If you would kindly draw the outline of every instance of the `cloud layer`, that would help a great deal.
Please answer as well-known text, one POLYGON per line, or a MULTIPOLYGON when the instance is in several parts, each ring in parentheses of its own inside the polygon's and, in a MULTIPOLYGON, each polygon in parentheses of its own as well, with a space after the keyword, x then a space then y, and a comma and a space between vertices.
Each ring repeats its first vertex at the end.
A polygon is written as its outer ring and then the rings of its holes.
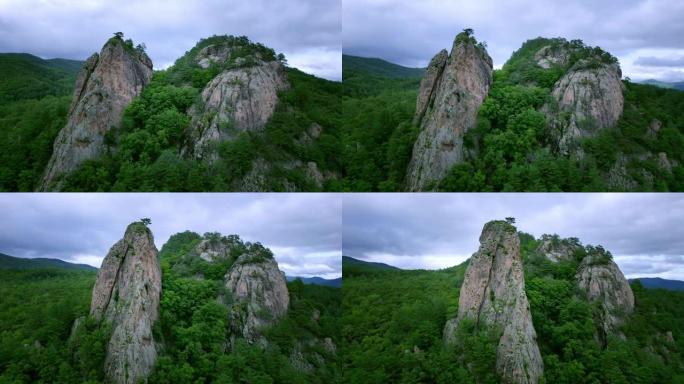
POLYGON ((325 78, 339 80, 341 76, 341 4, 339 0, 249 0, 204 0, 200 1, 162 0, 119 1, 103 0, 74 1, 70 0, 0 0, 0 52, 26 52, 46 58, 58 57, 83 60, 99 49, 114 32, 122 31, 136 42, 144 42, 156 68, 166 68, 196 44, 199 39, 216 34, 246 35, 253 41, 260 42, 286 55, 290 65, 325 78))
POLYGON ((488 221, 512 216, 516 218, 518 229, 538 237, 545 233, 556 233, 563 237, 577 237, 585 244, 602 245, 613 253, 618 264, 628 277, 655 276, 684 280, 684 238, 680 235, 684 224, 684 196, 676 194, 491 194, 477 193, 473 194, 349 194, 343 195, 343 253, 349 256, 392 264, 400 267, 434 269, 456 265, 466 260, 479 246, 478 239, 483 226, 488 221))
POLYGON ((636 64, 638 57, 651 56, 662 59, 684 56, 684 22, 684 2, 677 0, 626 0, 622 1, 552 0, 541 2, 537 0, 481 0, 477 1, 441 0, 414 1, 408 0, 343 0, 343 46, 346 53, 383 58, 406 66, 425 66, 433 55, 443 48, 450 49, 454 36, 466 27, 474 28, 477 38, 488 42, 488 50, 496 66, 501 66, 524 41, 538 36, 576 38, 584 40, 587 44, 600 46, 618 57, 622 65, 624 75, 636 79, 656 78, 662 80, 684 80, 684 65, 671 66, 664 68, 636 64))
POLYGON ((255 193, 207 194, 63 194, 0 194, 0 252, 19 257, 46 257, 99 266, 110 247, 122 237, 127 224, 143 217, 150 217, 156 244, 159 250, 172 234, 188 230, 200 233, 216 231, 225 235, 236 234, 246 241, 258 241, 273 250, 280 267, 287 275, 316 276, 332 278, 341 276, 341 196, 334 194, 259 194, 255 193))

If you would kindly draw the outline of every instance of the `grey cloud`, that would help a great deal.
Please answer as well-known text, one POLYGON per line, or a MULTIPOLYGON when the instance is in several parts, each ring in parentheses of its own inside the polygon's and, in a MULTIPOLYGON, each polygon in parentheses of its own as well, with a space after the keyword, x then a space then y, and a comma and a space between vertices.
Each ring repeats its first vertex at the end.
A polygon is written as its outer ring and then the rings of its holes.
POLYGON ((633 64, 642 66, 663 67, 684 67, 684 57, 672 57, 668 58, 656 57, 639 57, 633 64))
POLYGON ((114 242, 121 238, 127 224, 143 217, 150 217, 156 244, 160 248, 172 234, 187 230, 200 233, 216 231, 226 234, 237 234, 247 241, 258 241, 274 250, 277 260, 289 264, 289 273, 300 273, 307 277, 312 265, 321 265, 320 270, 332 275, 340 275, 340 259, 328 256, 341 253, 341 197, 334 194, 237 194, 0 194, 0 209, 3 213, 0 223, 0 252, 20 257, 47 257, 73 261, 86 261, 97 265, 114 242))
POLYGON ((336 63, 318 55, 305 54, 312 52, 341 52, 341 5, 339 0, 252 0, 248 1, 230 0, 183 1, 179 0, 153 0, 118 2, 65 2, 47 2, 35 0, 7 0, 0 2, 0 52, 27 52, 46 58, 58 57, 83 60, 99 49, 114 32, 122 31, 136 42, 145 42, 156 68, 164 68, 171 64, 186 51, 192 48, 200 38, 223 34, 246 35, 254 41, 263 43, 288 56, 301 58, 301 65, 315 74, 339 80, 341 67, 328 68, 336 63))
MULTIPOLYGON (((473 27, 477 38, 488 42, 488 49, 496 65, 502 65, 524 41, 540 36, 553 37, 579 38, 592 45, 598 45, 621 58, 640 49, 653 48, 676 50, 684 50, 684 24, 680 22, 684 14, 684 3, 678 0, 664 0, 660 1, 636 0, 601 2, 586 0, 571 1, 555 0, 546 1, 542 4, 536 0, 484 0, 473 2, 432 0, 420 2, 405 0, 385 1, 345 0, 343 18, 343 46, 346 53, 383 58, 406 66, 425 66, 431 57, 443 48, 450 48, 455 35, 466 27, 473 27)), ((624 73, 634 78, 640 77, 638 73, 624 73)))
POLYGON ((556 233, 563 237, 577 237, 585 244, 602 245, 616 256, 618 264, 636 273, 638 269, 635 263, 650 263, 684 280, 684 242, 679 229, 684 226, 684 197, 676 194, 493 194, 356 194, 343 196, 343 253, 349 256, 384 262, 407 268, 435 268, 459 264, 477 250, 479 237, 482 227, 487 221, 512 216, 516 218, 518 229, 538 237, 545 233, 556 233))

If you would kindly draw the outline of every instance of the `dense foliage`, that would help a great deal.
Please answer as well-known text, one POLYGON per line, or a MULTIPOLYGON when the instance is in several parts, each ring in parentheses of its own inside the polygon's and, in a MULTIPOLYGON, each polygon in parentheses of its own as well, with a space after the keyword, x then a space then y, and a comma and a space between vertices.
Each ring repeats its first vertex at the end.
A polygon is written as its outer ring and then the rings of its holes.
MULTIPOLYGON (((546 116, 539 110, 549 99, 552 86, 571 67, 594 68, 599 65, 616 63, 615 57, 597 47, 588 47, 580 40, 547 39, 539 38, 525 43, 500 70, 494 70, 494 80, 488 97, 479 111, 477 125, 466 133, 463 141, 469 160, 453 167, 447 177, 433 187, 446 191, 601 191, 606 190, 679 191, 684 189, 684 93, 625 81, 625 105, 623 115, 614 128, 601 130, 597 137, 583 139, 580 145, 584 155, 580 157, 561 155, 547 127, 546 116), (568 49, 571 53, 564 66, 553 65, 546 70, 537 65, 533 55, 546 45, 554 49, 568 49), (607 180, 617 164, 625 164, 626 181, 611 183, 607 180), (671 164, 671 169, 661 164, 660 153, 665 153, 671 164), (651 127, 657 119, 663 126, 654 134, 651 127)), ((420 78, 381 77, 381 71, 372 71, 370 61, 366 66, 351 65, 349 71, 343 62, 344 94, 344 130, 345 189, 358 191, 403 190, 406 170, 418 131, 411 123, 420 78)), ((460 33, 461 38, 473 38, 460 33)))
POLYGON ((83 328, 93 331, 85 335, 79 335, 76 342, 67 343, 75 318, 88 314, 91 290, 95 283, 96 271, 74 271, 54 269, 0 270, 0 354, 0 383, 77 383, 89 380, 97 381, 102 379, 102 368, 107 329, 94 328, 91 321, 83 328))
MULTIPOLYGON (((224 237, 216 233, 198 234, 189 231, 173 235, 160 251, 163 275, 160 319, 153 329, 155 339, 164 345, 151 378, 150 383, 327 383, 338 382, 341 374, 335 353, 330 352, 321 344, 326 337, 338 345, 340 325, 340 289, 313 285, 305 285, 299 279, 289 283, 290 305, 287 315, 264 332, 268 345, 253 345, 231 335, 228 323, 227 296, 222 284, 225 273, 236 256, 244 251, 263 257, 272 257, 270 251, 258 243, 243 242, 235 235, 224 237), (190 263, 187 256, 201 238, 217 241, 228 241, 236 245, 228 263, 190 263), (302 358, 313 367, 309 372, 295 368, 289 359, 295 348, 302 352, 302 358), (311 316, 315 311, 319 315, 315 321, 311 316)), ((99 383, 103 381, 104 360, 111 329, 109 323, 98 324, 87 316, 96 272, 44 268, 25 270, 0 270, 0 383, 99 383), (75 319, 83 317, 81 326, 72 329, 75 319)))
MULTIPOLYGON (((443 345, 442 334, 446 320, 455 316, 466 264, 442 270, 390 270, 353 264, 349 274, 345 262, 342 308, 344 363, 344 383, 409 383, 498 382, 494 376, 495 352, 498 336, 496 329, 483 329, 477 334, 469 322, 458 328, 458 346, 451 350, 443 345)), ((632 283, 636 305, 634 313, 622 328, 626 338, 611 337, 603 347, 597 339, 592 306, 578 289, 574 277, 580 261, 589 254, 599 254, 609 258, 610 254, 599 247, 579 247, 572 260, 555 263, 536 253, 539 243, 532 235, 520 233, 527 294, 539 345, 544 361, 544 383, 683 383, 684 377, 682 349, 684 345, 684 325, 681 321, 684 315, 684 293, 654 289, 645 289, 638 283, 632 283)), ((556 235, 555 240, 581 245, 577 239, 559 239, 556 235)))
POLYGON ((467 324, 459 330, 458 338, 462 341, 455 347, 445 347, 442 341, 442 333, 446 320, 456 315, 459 291, 467 264, 439 271, 385 269, 370 265, 367 269, 357 263, 351 263, 347 260, 343 263, 342 314, 343 382, 348 383, 498 383, 494 373, 495 349, 498 339, 496 330, 475 330, 474 324, 467 324), (471 370, 465 369, 470 364, 471 370))
POLYGON ((0 57, 0 72, 2 76, 0 80, 0 105, 5 105, 15 101, 37 99, 47 96, 60 96, 72 93, 74 81, 83 62, 72 60, 58 59, 44 60, 30 54, 2 53, 0 57))
MULTIPOLYGON (((417 137, 418 129, 410 123, 415 110, 415 102, 421 77, 398 77, 406 72, 398 72, 393 78, 380 76, 374 73, 384 73, 386 69, 382 65, 380 70, 364 71, 379 65, 375 62, 352 65, 346 64, 352 57, 344 55, 343 60, 343 82, 344 92, 342 102, 344 119, 342 123, 342 134, 344 174, 343 188, 347 191, 397 191, 403 189, 405 174, 412 152, 413 144, 417 137)), ((358 63, 368 59, 354 58, 358 63)), ((409 70, 408 74, 413 75, 409 70)))
POLYGON ((314 343, 309 342, 330 337, 335 341, 339 332, 339 289, 303 284, 299 279, 287 284, 290 295, 290 306, 286 316, 264 333, 269 342, 267 346, 251 345, 242 339, 231 335, 228 319, 228 310, 231 300, 223 285, 223 277, 236 258, 245 253, 262 257, 272 257, 270 251, 258 243, 243 242, 238 236, 233 235, 224 237, 217 233, 208 233, 203 236, 192 232, 184 232, 172 236, 160 252, 163 275, 161 318, 155 329, 155 337, 165 342, 165 354, 158 360, 154 375, 149 379, 153 383, 199 382, 226 383, 242 382, 251 383, 327 383, 336 381, 339 374, 335 356, 314 343), (228 259, 208 262, 191 253, 201 239, 231 244, 228 259), (323 362, 312 357, 309 362, 316 368, 309 373, 297 369, 290 363, 290 355, 295 347, 304 348, 305 356, 317 354, 324 357, 323 362), (316 322, 311 319, 314 309, 320 313, 320 317, 316 322), (220 296, 224 303, 217 301, 220 296))
MULTIPOLYGON (((187 141, 187 128, 190 124, 190 107, 198 105, 200 92, 208 82, 225 69, 252 66, 257 59, 285 61, 284 56, 243 36, 213 36, 202 40, 168 69, 154 72, 152 82, 126 109, 122 126, 109 132, 105 139, 107 150, 100 158, 84 162, 78 169, 65 177, 64 190, 73 191, 223 191, 239 189, 241 180, 257 162, 269 164, 265 176, 268 190, 278 191, 292 188, 307 191, 320 189, 304 173, 301 167, 291 168, 289 164, 314 162, 323 174, 336 175, 342 172, 340 127, 341 123, 341 83, 316 78, 293 68, 286 68, 290 88, 280 94, 276 111, 262 132, 242 133, 233 141, 223 143, 218 150, 219 159, 211 163, 195 160, 180 154, 187 141), (196 61, 197 53, 210 45, 228 45, 232 47, 230 59, 222 64, 212 64, 207 68, 201 68, 196 61), (315 122, 323 128, 321 135, 310 143, 301 139, 315 122)), ((15 56, 3 55, 0 59, 0 67, 10 75, 0 83, 0 191, 31 191, 38 185, 51 154, 55 137, 65 123, 77 69, 67 61, 52 61, 33 66, 17 65, 15 56), (12 96, 3 98, 4 92, 12 96)), ((118 33, 110 40, 137 54, 144 52, 144 44, 136 45, 118 33)), ((341 188, 332 176, 321 189, 335 191, 341 188)))
MULTIPOLYGON (((291 68, 286 69, 291 88, 279 94, 279 102, 273 115, 262 132, 242 132, 235 140, 223 142, 218 149, 219 159, 210 163, 181 156, 182 150, 188 141, 187 130, 191 120, 189 109, 200 102, 199 95, 203 87, 224 69, 253 65, 256 56, 266 60, 285 60, 283 56, 258 43, 252 43, 246 37, 214 36, 202 40, 167 70, 154 72, 152 83, 127 107, 121 129, 111 131, 108 136, 109 151, 99 159, 87 161, 78 169, 67 176, 64 189, 71 191, 224 191, 237 189, 242 178, 252 169, 258 159, 270 164, 270 173, 266 176, 269 190, 277 191, 286 189, 288 183, 301 190, 313 190, 318 189, 297 169, 286 169, 282 164, 294 161, 315 162, 321 171, 340 172, 338 127, 340 123, 339 95, 342 87, 337 83, 320 79, 291 68), (221 65, 213 64, 206 68, 199 67, 196 60, 197 54, 210 45, 228 45, 232 47, 230 59, 221 65), (313 122, 325 128, 319 138, 310 145, 299 140, 313 122)), ((337 189, 332 182, 323 189, 337 189)))
MULTIPOLYGON (((683 357, 681 353, 684 343, 677 335, 684 336, 684 327, 681 323, 684 313, 684 294, 662 290, 646 290, 638 283, 632 284, 635 300, 635 312, 623 328, 626 339, 611 337, 607 340, 601 340, 594 323, 592 306, 577 288, 574 277, 580 261, 586 256, 599 255, 610 258, 610 254, 599 246, 578 248, 572 260, 565 260, 555 263, 534 252, 539 243, 530 235, 521 233, 521 250, 525 268, 526 290, 543 359, 546 383, 684 383, 683 357), (670 331, 674 341, 669 342, 666 335, 670 331)), ((573 241, 579 245, 577 238, 564 241, 573 241)), ((606 262, 598 258, 594 258, 595 262, 606 262)))

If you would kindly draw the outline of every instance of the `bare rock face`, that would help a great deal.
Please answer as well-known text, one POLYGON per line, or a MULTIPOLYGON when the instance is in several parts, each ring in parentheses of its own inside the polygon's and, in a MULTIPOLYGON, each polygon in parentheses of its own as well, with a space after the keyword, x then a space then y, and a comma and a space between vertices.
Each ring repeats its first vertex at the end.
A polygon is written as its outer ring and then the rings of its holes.
POLYGON ((586 60, 580 60, 556 83, 552 91, 553 102, 545 105, 543 109, 547 115, 551 135, 556 141, 559 152, 565 154, 573 152, 578 139, 584 137, 594 137, 600 129, 614 126, 620 117, 624 108, 623 86, 621 79, 621 71, 618 64, 592 63, 586 60))
POLYGON ((593 303, 599 303, 594 313, 594 317, 597 328, 597 338, 602 345, 606 345, 608 335, 622 336, 618 329, 634 309, 634 296, 627 280, 613 260, 611 255, 601 247, 590 247, 587 255, 583 260, 578 269, 576 276, 577 283, 580 289, 586 292, 588 300, 593 303))
POLYGON ((229 314, 230 326, 233 334, 243 336, 250 344, 261 340, 260 330, 264 327, 269 326, 286 314, 289 304, 289 295, 284 274, 279 269, 276 261, 266 249, 252 249, 247 253, 241 255, 230 268, 224 279, 226 290, 232 297, 229 314))
POLYGON ((464 133, 475 125, 477 113, 489 90, 492 80, 492 61, 484 47, 476 44, 472 38, 464 34, 459 34, 454 42, 450 55, 443 65, 444 56, 441 52, 435 57, 422 82, 417 105, 417 114, 414 122, 420 126, 420 132, 414 147, 407 174, 407 190, 418 191, 425 189, 431 182, 442 179, 454 164, 461 162, 464 158, 462 146, 464 133))
POLYGON ((534 59, 539 66, 544 69, 548 69, 554 66, 564 67, 568 65, 570 60, 571 51, 566 48, 564 44, 557 44, 555 45, 549 45, 545 46, 535 53, 534 59))
POLYGON ((457 318, 447 321, 444 333, 445 343, 455 343, 456 328, 463 319, 473 319, 479 327, 492 326, 499 327, 503 332, 497 347, 496 368, 505 383, 537 383, 543 372, 543 362, 536 340, 536 335, 525 290, 524 276, 520 251, 520 241, 515 227, 504 221, 493 221, 486 224, 480 237, 480 248, 471 258, 465 276, 459 299, 459 309, 457 318))
POLYGON ((182 153, 196 157, 212 160, 216 158, 215 146, 222 141, 234 139, 240 132, 261 130, 274 113, 278 100, 278 91, 283 90, 289 87, 283 65, 278 61, 260 62, 254 66, 234 68, 226 70, 210 81, 201 93, 201 104, 194 107, 190 112, 193 116, 189 130, 190 141, 182 153))
POLYGON ((567 260, 572 260, 575 256, 575 252, 583 248, 578 239, 574 238, 568 239, 562 239, 555 235, 551 235, 543 234, 540 239, 541 242, 536 251, 541 254, 546 256, 551 262, 557 262, 567 260))
POLYGON ((107 354, 105 360, 105 375, 108 381, 116 383, 138 383, 138 380, 145 380, 153 368, 157 357, 156 345, 153 339, 152 328, 159 317, 159 311, 161 288, 161 271, 157 252, 151 231, 142 223, 138 222, 128 226, 123 239, 117 242, 110 250, 103 262, 98 274, 92 297, 90 313, 96 320, 109 322, 112 326, 112 334, 107 347, 107 354))
POLYGON ((445 48, 433 57, 433 58, 427 68, 424 76, 421 82, 416 105, 416 112, 414 118, 414 124, 418 124, 422 119, 427 108, 434 99, 436 87, 435 85, 440 79, 445 66, 449 57, 449 55, 445 48))
POLYGON ((83 161, 99 157, 106 149, 105 136, 112 128, 120 125, 124 109, 143 89, 151 81, 152 71, 152 62, 146 54, 127 47, 120 38, 112 38, 104 46, 99 54, 93 54, 85 63, 76 81, 74 95, 65 127, 60 131, 54 143, 53 153, 48 165, 39 189, 44 191, 60 189, 59 177, 76 169, 83 161))

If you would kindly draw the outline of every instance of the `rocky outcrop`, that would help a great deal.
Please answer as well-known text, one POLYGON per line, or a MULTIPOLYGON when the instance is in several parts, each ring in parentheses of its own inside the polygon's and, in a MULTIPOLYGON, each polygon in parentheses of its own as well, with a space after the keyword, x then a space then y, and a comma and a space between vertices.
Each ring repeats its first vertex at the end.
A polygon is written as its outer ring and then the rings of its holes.
POLYGON ((138 222, 129 225, 122 240, 118 241, 110 250, 103 262, 98 274, 91 301, 90 315, 100 322, 107 321, 112 327, 112 333, 107 348, 104 371, 108 382, 119 383, 136 383, 146 378, 153 368, 157 357, 157 352, 152 330, 154 323, 158 320, 161 289, 161 271, 157 252, 151 231, 142 223, 138 222))
POLYGON ((577 283, 580 289, 585 292, 589 301, 597 304, 594 313, 594 317, 597 329, 597 337, 600 343, 605 346, 609 335, 623 336, 618 330, 634 309, 634 296, 627 280, 613 260, 611 255, 601 247, 588 247, 588 253, 579 266, 576 276, 577 283))
POLYGON ((554 145, 561 154, 575 153, 578 138, 595 136, 599 130, 614 126, 620 117, 624 108, 623 86, 621 79, 621 71, 619 65, 600 62, 596 59, 583 59, 574 64, 570 69, 554 86, 552 92, 552 102, 545 105, 543 109, 548 118, 550 134, 554 141, 554 145))
POLYGON ((457 343, 455 335, 460 322, 467 318, 473 320, 477 327, 498 327, 503 331, 497 348, 496 359, 496 368, 503 381, 509 383, 537 383, 543 372, 543 363, 536 340, 536 335, 525 290, 524 276, 520 251, 520 243, 516 228, 504 221, 493 221, 486 224, 480 237, 480 249, 471 257, 460 292, 458 312, 457 318, 447 321, 444 333, 445 343, 457 343))
POLYGON ((240 256, 230 268, 224 278, 226 291, 230 294, 229 315, 229 321, 232 334, 241 336, 251 343, 262 341, 260 333, 262 328, 271 325, 278 319, 286 314, 289 304, 289 296, 285 276, 278 268, 277 263, 266 248, 252 246, 248 252, 240 256))
POLYGON ((536 250, 540 254, 544 255, 548 259, 553 262, 573 260, 575 257, 575 253, 583 248, 583 247, 577 238, 566 239, 562 239, 555 235, 551 235, 543 234, 540 239, 540 243, 536 250))
POLYGON ((428 106, 434 101, 436 85, 440 79, 445 66, 449 57, 449 55, 445 48, 432 58, 427 68, 424 76, 421 81, 416 106, 416 110, 413 122, 415 124, 419 124, 423 117, 428 106))
POLYGON ((416 125, 420 125, 420 133, 415 143, 407 174, 407 189, 411 191, 425 190, 431 182, 441 180, 453 165, 464 160, 463 147, 463 134, 475 125, 477 113, 489 90, 492 80, 492 61, 484 47, 464 32, 458 35, 454 42, 450 55, 440 71, 444 57, 441 52, 433 60, 433 68, 429 68, 421 84, 420 94, 417 103, 416 125))
POLYGON ((555 39, 553 44, 545 46, 535 53, 534 58, 537 65, 544 69, 548 69, 554 66, 565 67, 569 64, 572 52, 568 48, 563 39, 555 39))
POLYGON ((74 95, 65 127, 60 131, 53 145, 53 153, 47 167, 39 189, 44 191, 49 190, 59 190, 61 186, 60 177, 76 169, 83 161, 98 157, 106 151, 105 135, 114 128, 120 125, 124 109, 135 97, 139 95, 152 78, 152 62, 145 53, 128 47, 120 38, 114 37, 106 43, 99 54, 92 55, 85 63, 76 81, 74 95))
POLYGON ((263 128, 274 112, 278 101, 278 92, 289 87, 283 65, 277 61, 264 62, 259 60, 254 66, 233 68, 224 71, 211 80, 203 90, 201 94, 201 103, 191 108, 192 121, 188 131, 189 141, 182 151, 184 155, 202 159, 213 160, 217 158, 216 145, 223 141, 236 138, 239 133, 249 131, 257 131, 263 128))

